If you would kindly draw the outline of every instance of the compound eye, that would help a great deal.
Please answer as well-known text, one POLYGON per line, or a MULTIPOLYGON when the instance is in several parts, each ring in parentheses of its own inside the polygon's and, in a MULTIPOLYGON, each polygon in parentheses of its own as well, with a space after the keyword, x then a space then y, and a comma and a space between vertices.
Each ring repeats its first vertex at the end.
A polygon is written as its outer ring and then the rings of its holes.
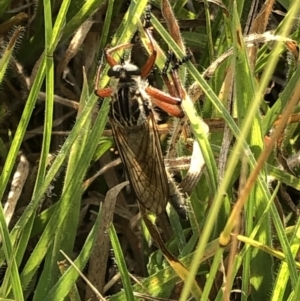
POLYGON ((137 76, 141 75, 141 71, 140 68, 135 65, 131 64, 129 65, 127 65, 125 71, 127 76, 137 76))
POLYGON ((120 76, 120 72, 122 68, 122 66, 120 65, 116 65, 114 66, 108 70, 107 76, 108 75, 110 77, 114 77, 119 78, 120 76))

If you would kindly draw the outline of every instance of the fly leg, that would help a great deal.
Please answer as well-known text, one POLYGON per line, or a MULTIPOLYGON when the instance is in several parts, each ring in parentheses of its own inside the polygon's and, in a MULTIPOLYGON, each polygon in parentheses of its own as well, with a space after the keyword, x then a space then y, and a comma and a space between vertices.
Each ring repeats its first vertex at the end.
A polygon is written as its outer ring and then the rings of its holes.
POLYGON ((169 184, 169 199, 171 204, 177 213, 180 218, 184 220, 187 220, 187 213, 185 204, 184 199, 175 181, 169 172, 167 168, 166 168, 169 184))
MULTIPOLYGON (((168 176, 169 182, 169 189, 170 197, 169 195, 170 202, 173 207, 177 213, 179 217, 185 220, 187 219, 187 213, 184 198, 177 184, 170 173, 167 166, 166 171, 168 176)), ((162 71, 162 77, 165 84, 171 96, 175 97, 181 100, 181 95, 179 87, 179 80, 177 72, 178 66, 176 70, 173 66, 171 69, 171 76, 172 82, 167 75, 169 66, 174 59, 173 53, 169 52, 165 66, 162 71)), ((178 128, 181 130, 172 133, 171 143, 173 144, 174 148, 182 129, 185 124, 185 119, 183 113, 177 124, 181 124, 178 128)))
MULTIPOLYGON (((174 97, 176 97, 181 100, 184 98, 186 93, 178 76, 178 72, 179 67, 190 59, 190 55, 188 55, 180 61, 177 60, 173 52, 169 51, 167 57, 166 61, 165 66, 162 71, 162 77, 165 84, 168 89, 170 94, 174 97), (171 75, 169 79, 168 73, 171 75), (171 64, 171 69, 170 67, 171 64)), ((166 158, 170 158, 176 156, 175 146, 183 130, 186 137, 188 135, 185 129, 187 120, 187 117, 183 116, 180 120, 176 121, 169 144, 169 146, 167 151, 166 158)))
POLYGON ((190 60, 192 56, 188 54, 180 60, 177 59, 172 51, 169 51, 167 55, 167 59, 166 60, 165 65, 162 71, 162 77, 165 84, 169 91, 170 95, 177 97, 180 99, 184 99, 185 92, 181 82, 178 76, 178 72, 179 67, 190 60), (170 72, 169 70, 172 81, 170 80, 168 76, 168 71, 170 67, 170 72))
MULTIPOLYGON (((189 60, 190 56, 188 55, 180 61, 177 60, 172 52, 169 52, 167 58, 165 65, 162 71, 162 77, 167 88, 168 88, 170 95, 177 98, 182 99, 185 97, 185 92, 181 82, 178 76, 178 69, 181 65, 189 60), (168 71, 171 64, 170 74, 168 77, 168 71)), ((177 213, 182 219, 187 219, 187 214, 186 210, 185 201, 182 193, 187 193, 191 192, 187 190, 186 191, 184 183, 186 184, 185 177, 182 182, 179 186, 178 186, 168 170, 167 166, 166 168, 169 180, 170 202, 177 213)), ((183 118, 177 120, 175 127, 170 140, 169 146, 166 157, 168 158, 176 156, 175 146, 179 138, 187 123, 187 118, 183 116, 183 118)), ((191 183, 198 183, 199 177, 193 177, 195 181, 191 181, 191 183)), ((200 177, 200 172, 201 168, 199 168, 199 175, 200 177)), ((190 170, 192 167, 190 165, 190 170)), ((198 167, 198 163, 196 166, 198 167)))
MULTIPOLYGON (((101 75, 101 71, 103 63, 101 59, 101 61, 98 68, 95 79, 94 85, 95 89, 94 92, 98 97, 102 98, 111 96, 113 89, 110 87, 105 88, 101 89, 99 88, 99 84, 101 75)), ((113 58, 112 53, 117 51, 121 49, 125 49, 130 47, 133 45, 129 43, 125 44, 117 45, 117 46, 110 48, 105 48, 104 51, 104 56, 107 62, 110 66, 111 67, 113 67, 119 63, 113 58)))
MULTIPOLYGON (((182 118, 184 114, 181 107, 181 99, 177 97, 174 93, 166 93, 160 90, 150 86, 145 89, 149 96, 150 95, 152 100, 155 105, 159 107, 164 111, 175 117, 182 118)), ((144 28, 147 38, 147 42, 150 55, 143 67, 141 69, 141 78, 146 79, 154 67, 157 55, 156 44, 155 40, 152 35, 151 30, 152 32, 151 21, 151 15, 150 11, 151 7, 149 4, 146 9, 145 22, 144 28)))

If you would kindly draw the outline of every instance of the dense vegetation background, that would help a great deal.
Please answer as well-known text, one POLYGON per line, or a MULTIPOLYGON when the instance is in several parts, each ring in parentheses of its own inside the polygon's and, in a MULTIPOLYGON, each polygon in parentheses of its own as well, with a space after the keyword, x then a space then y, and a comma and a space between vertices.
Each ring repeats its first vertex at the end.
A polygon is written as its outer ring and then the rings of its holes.
MULTIPOLYGON (((177 72, 187 93, 183 95, 182 106, 186 114, 183 135, 171 134, 181 123, 160 111, 160 128, 163 151, 167 152, 172 138, 177 144, 167 162, 185 194, 189 219, 183 222, 168 205, 165 215, 158 217, 157 225, 167 248, 176 258, 168 258, 164 249, 155 245, 140 216, 135 197, 126 182, 123 168, 118 159, 107 118, 110 99, 98 100, 94 93, 94 79, 102 50, 107 45, 113 46, 130 42, 134 45, 124 54, 141 67, 147 58, 149 45, 142 25, 148 1, 80 0, 44 1, 21 1, 5 0, 0 3, 1 56, 0 61, 0 149, 1 161, 0 192, 2 203, 0 213, 1 247, 0 251, 1 275, 0 300, 97 300, 109 295, 111 300, 132 300, 134 295, 186 300, 190 296, 198 300, 298 300, 300 295, 299 258, 299 106, 299 5, 297 0, 265 1, 170 1, 186 50, 175 35, 175 18, 162 13, 163 1, 152 1, 151 21, 158 54, 155 69, 148 80, 152 85, 166 91, 160 76, 169 49, 181 60, 188 53, 193 56, 177 72), (72 266, 72 260, 82 275, 72 266)), ((98 87, 106 87, 109 83, 106 64, 102 70, 98 87)), ((114 57, 118 60, 123 56, 121 52, 114 57)))

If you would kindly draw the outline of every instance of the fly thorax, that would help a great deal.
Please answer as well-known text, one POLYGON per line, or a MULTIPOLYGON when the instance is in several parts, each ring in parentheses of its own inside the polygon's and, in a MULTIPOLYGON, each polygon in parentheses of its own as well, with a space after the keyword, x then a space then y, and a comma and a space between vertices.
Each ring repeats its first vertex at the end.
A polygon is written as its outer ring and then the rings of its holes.
POLYGON ((141 80, 139 76, 132 76, 129 78, 120 78, 117 85, 116 84, 116 89, 112 95, 110 117, 115 122, 119 124, 119 126, 126 127, 139 126, 146 122, 148 116, 151 111, 151 103, 149 97, 145 91, 147 83, 141 80))

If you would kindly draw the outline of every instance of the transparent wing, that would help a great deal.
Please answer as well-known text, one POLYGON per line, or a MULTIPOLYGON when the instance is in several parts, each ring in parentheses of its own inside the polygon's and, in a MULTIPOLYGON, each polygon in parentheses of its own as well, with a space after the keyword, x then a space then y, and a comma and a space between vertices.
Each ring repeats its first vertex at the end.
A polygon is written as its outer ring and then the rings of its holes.
POLYGON ((122 160, 126 168, 128 176, 137 198, 141 205, 150 211, 156 214, 160 214, 165 209, 169 196, 169 185, 162 154, 160 142, 153 114, 150 114, 144 124, 127 128, 118 126, 112 119, 111 122, 115 140, 122 160))

